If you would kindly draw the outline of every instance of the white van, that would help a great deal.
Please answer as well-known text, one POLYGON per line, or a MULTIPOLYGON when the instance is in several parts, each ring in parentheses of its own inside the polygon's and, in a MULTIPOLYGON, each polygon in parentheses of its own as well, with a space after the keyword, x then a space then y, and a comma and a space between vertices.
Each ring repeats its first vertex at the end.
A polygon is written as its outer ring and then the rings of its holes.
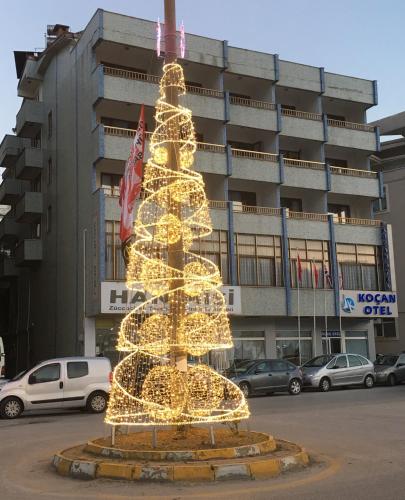
POLYGON ((19 417, 24 410, 51 409, 86 408, 89 412, 102 413, 106 408, 112 378, 111 365, 108 358, 100 357, 94 358, 76 357, 47 360, 34 367, 19 374, 0 388, 0 417, 10 419, 19 417))

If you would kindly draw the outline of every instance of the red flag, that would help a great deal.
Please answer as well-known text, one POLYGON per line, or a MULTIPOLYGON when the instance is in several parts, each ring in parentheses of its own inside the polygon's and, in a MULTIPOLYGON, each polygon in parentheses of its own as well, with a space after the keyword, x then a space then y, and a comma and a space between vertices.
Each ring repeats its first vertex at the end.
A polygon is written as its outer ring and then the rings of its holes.
POLYGON ((298 251, 297 253, 297 267, 298 279, 301 284, 302 282, 302 268, 301 261, 298 251))
POLYGON ((319 277, 319 273, 315 263, 314 262, 312 263, 313 267, 314 284, 314 288, 318 288, 319 277))
POLYGON ((139 121, 137 130, 130 150, 130 154, 125 167, 125 171, 120 183, 120 196, 119 203, 121 208, 120 237, 121 241, 125 241, 133 234, 133 212, 135 201, 139 194, 141 189, 143 160, 144 154, 145 125, 144 120, 144 104, 141 108, 139 121))

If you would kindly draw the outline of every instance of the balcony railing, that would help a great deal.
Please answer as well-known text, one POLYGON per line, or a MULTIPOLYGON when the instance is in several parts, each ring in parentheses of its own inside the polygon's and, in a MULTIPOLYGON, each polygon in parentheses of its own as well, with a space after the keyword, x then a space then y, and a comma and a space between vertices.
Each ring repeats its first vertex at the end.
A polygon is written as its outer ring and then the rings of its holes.
POLYGON ((237 105, 258 108, 258 109, 275 110, 276 108, 276 104, 270 102, 250 99, 251 98, 245 98, 234 96, 230 96, 229 100, 231 104, 233 104, 237 105))
POLYGON ((334 216, 333 219, 334 223, 344 225, 346 224, 351 225, 372 226, 380 226, 384 223, 382 221, 375 219, 353 218, 334 216))
POLYGON ((232 155, 236 157, 249 158, 249 159, 267 161, 274 162, 278 162, 278 156, 279 155, 270 153, 247 150, 246 150, 235 148, 231 148, 232 150, 232 155))
POLYGON ((322 115, 318 113, 309 112, 297 110, 282 108, 281 109, 281 114, 285 116, 289 116, 297 118, 312 120, 317 121, 322 121, 322 115))
POLYGON ((327 222, 328 220, 328 214, 316 213, 299 212, 287 210, 286 214, 288 218, 292 219, 307 220, 322 222, 327 222))
POLYGON ((240 212, 257 215, 281 216, 281 209, 279 208, 267 207, 253 206, 249 206, 241 204, 239 205, 234 207, 233 211, 236 212, 240 212))
POLYGON ((223 210, 227 209, 227 201, 221 200, 208 200, 208 205, 210 209, 218 209, 223 210))
POLYGON ((295 159, 285 158, 283 158, 284 165, 292 167, 307 168, 317 170, 324 170, 325 168, 325 164, 320 162, 311 161, 295 159))
MULTIPOLYGON (((108 66, 103 66, 104 74, 117 77, 128 79, 144 81, 150 83, 159 84, 160 80, 159 76, 147 74, 129 70, 117 68, 113 68, 108 66)), ((215 89, 208 89, 203 87, 199 87, 190 85, 185 85, 188 92, 206 96, 211 97, 223 98, 224 95, 223 92, 215 89)))
POLYGON ((364 124, 355 123, 346 121, 343 121, 329 118, 328 117, 327 122, 329 126, 344 128, 355 130, 358 130, 368 132, 373 132, 375 131, 375 127, 370 125, 364 124))
POLYGON ((378 174, 375 172, 367 170, 353 169, 345 167, 342 167, 330 166, 330 170, 332 174, 341 175, 351 176, 355 177, 372 178, 377 178, 378 174))

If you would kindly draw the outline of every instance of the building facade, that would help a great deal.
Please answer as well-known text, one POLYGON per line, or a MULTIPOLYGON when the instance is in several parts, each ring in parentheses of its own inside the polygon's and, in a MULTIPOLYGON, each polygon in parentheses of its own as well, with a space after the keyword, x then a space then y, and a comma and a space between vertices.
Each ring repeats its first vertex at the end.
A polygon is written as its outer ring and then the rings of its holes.
MULTIPOLYGON (((384 140, 381 144, 381 149, 372 160, 372 168, 383 176, 384 189, 383 196, 374 203, 375 217, 392 226, 395 235, 393 244, 394 254, 397 260, 396 277, 398 290, 405 289, 405 269, 402 263, 402 257, 405 251, 405 239, 403 233, 403 216, 405 208, 405 200, 403 194, 405 190, 405 111, 382 119, 375 122, 375 126, 379 126, 382 136, 399 136, 394 139, 384 140)), ((382 319, 375 323, 376 331, 376 352, 381 353, 398 353, 405 350, 405 304, 401 295, 398 297, 398 318, 382 319)))
MULTIPOLYGON (((374 319, 396 315, 396 288, 390 226, 372 218, 372 203, 382 195, 381 177, 370 169, 370 156, 379 149, 379 129, 366 123, 366 110, 377 103, 376 82, 326 72, 321 68, 280 60, 279 56, 232 47, 227 42, 187 34, 184 68, 188 91, 183 103, 192 110, 198 144, 195 168, 203 174, 215 231, 199 248, 220 266, 231 318, 235 346, 231 358, 286 357, 298 363, 323 352, 351 351, 375 357, 374 319), (301 259, 302 279, 297 283, 297 254, 301 259), (316 285, 313 269, 320 275, 316 285)), ((4 334, 10 372, 47 356, 103 353, 113 358, 117 332, 123 313, 142 298, 142 292, 130 295, 125 288, 125 272, 120 249, 118 187, 137 124, 141 104, 145 104, 146 130, 154 130, 153 115, 162 63, 155 50, 155 23, 98 9, 82 33, 72 33, 62 24, 50 28, 48 47, 41 53, 15 53, 19 94, 23 99, 14 134, 5 136, 0 147, 0 165, 6 168, 0 188, 0 201, 13 207, 0 224, 0 243, 3 247, 0 276, 9 289, 8 327, 4 334)))

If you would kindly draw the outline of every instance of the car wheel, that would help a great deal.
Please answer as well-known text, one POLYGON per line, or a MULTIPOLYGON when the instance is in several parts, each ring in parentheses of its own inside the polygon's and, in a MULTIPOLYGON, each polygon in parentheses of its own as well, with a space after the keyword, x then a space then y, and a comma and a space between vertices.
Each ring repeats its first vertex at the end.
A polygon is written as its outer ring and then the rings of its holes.
POLYGON ((301 384, 299 380, 297 379, 292 379, 289 384, 289 393, 292 395, 297 395, 301 393, 301 384))
POLYGON ((13 419, 18 418, 21 414, 23 410, 23 405, 22 401, 18 398, 14 397, 8 397, 3 400, 0 406, 0 414, 2 418, 7 419, 13 419))
POLYGON ((94 413, 101 413, 105 411, 107 404, 107 396, 104 392, 98 391, 100 392, 95 392, 93 393, 88 397, 86 407, 89 412, 94 413))
POLYGON ((374 379, 371 375, 367 375, 364 381, 364 386, 367 388, 372 388, 374 385, 374 379))
POLYGON ((320 390, 323 392, 327 392, 330 390, 331 386, 330 380, 326 377, 322 379, 321 380, 319 386, 320 390))
POLYGON ((390 374, 387 380, 388 385, 393 386, 394 386, 398 383, 397 382, 396 378, 394 374, 390 374))
POLYGON ((251 393, 250 385, 248 383, 244 382, 242 382, 239 386, 245 398, 246 398, 250 397, 251 393))

